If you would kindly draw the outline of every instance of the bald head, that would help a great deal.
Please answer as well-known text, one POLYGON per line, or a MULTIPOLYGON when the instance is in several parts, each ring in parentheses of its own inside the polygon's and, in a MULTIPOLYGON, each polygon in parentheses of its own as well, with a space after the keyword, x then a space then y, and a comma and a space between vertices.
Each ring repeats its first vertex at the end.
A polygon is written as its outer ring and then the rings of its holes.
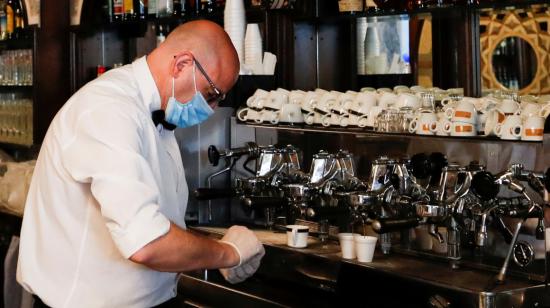
POLYGON ((147 58, 148 63, 162 98, 167 84, 167 78, 174 77, 174 66, 178 64, 173 60, 183 53, 190 53, 203 67, 216 86, 224 92, 229 91, 236 81, 240 66, 237 53, 229 37, 222 27, 213 22, 202 20, 186 22, 174 29, 168 36, 165 41, 154 50, 147 58))

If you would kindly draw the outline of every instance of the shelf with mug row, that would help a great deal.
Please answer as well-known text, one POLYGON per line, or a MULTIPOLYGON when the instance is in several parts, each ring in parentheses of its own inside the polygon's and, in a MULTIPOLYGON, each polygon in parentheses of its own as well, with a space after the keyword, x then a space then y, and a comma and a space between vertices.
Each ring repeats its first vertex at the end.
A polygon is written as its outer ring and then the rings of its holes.
MULTIPOLYGON (((343 134, 354 135, 358 138, 405 139, 435 139, 449 141, 478 142, 516 143, 529 144, 536 146, 542 146, 542 141, 507 140, 501 139, 495 136, 487 136, 481 135, 464 137, 460 136, 423 135, 404 133, 400 133, 378 132, 368 128, 350 127, 327 127, 319 125, 293 124, 279 124, 275 125, 267 124, 260 124, 253 122, 242 122, 237 119, 238 124, 254 128, 272 129, 291 132, 310 133, 335 134, 343 134)), ((550 120, 547 120, 547 127, 550 128, 550 120)), ((544 134, 546 136, 550 135, 550 130, 544 134)))

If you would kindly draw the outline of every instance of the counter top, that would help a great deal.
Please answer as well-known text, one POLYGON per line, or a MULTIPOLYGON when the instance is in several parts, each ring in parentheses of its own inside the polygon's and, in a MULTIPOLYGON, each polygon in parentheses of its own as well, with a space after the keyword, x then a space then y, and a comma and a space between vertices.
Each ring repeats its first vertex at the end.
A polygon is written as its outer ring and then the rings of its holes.
MULTIPOLYGON (((509 277, 505 284, 497 285, 489 290, 487 287, 495 276, 492 272, 466 268, 452 269, 449 263, 427 260, 417 257, 394 253, 384 256, 377 248, 372 263, 361 263, 356 260, 347 260, 341 258, 340 248, 337 242, 331 241, 326 245, 322 245, 318 239, 309 236, 307 248, 300 249, 288 247, 286 243, 286 234, 282 232, 275 232, 267 230, 253 230, 259 239, 266 247, 267 254, 277 251, 278 255, 282 253, 289 258, 294 258, 299 255, 315 258, 317 263, 325 268, 331 267, 337 269, 345 265, 365 273, 376 272, 407 279, 413 281, 425 283, 435 286, 449 288, 462 292, 492 294, 502 292, 511 292, 528 289, 541 285, 540 283, 514 277, 509 277)), ((206 227, 192 227, 198 231, 214 237, 221 237, 228 228, 206 227)), ((323 279, 337 283, 339 274, 339 270, 329 272, 323 279)))

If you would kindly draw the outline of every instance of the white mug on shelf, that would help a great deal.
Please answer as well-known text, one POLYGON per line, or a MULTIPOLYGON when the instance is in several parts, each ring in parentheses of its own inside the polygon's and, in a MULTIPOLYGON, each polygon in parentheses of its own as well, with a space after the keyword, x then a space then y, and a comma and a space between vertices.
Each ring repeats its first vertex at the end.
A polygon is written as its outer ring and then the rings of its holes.
POLYGON ((437 115, 432 112, 423 111, 415 116, 409 125, 409 133, 415 133, 419 135, 432 135, 436 132, 437 124, 438 120, 437 115))
POLYGON ((238 119, 241 121, 245 122, 246 121, 257 121, 255 120, 259 118, 259 111, 256 110, 252 108, 247 107, 239 109, 236 114, 238 119))
POLYGON ((522 131, 521 140, 530 141, 543 141, 544 130, 545 118, 540 116, 531 116, 524 119, 521 131, 522 131))
POLYGON ((246 104, 249 107, 253 108, 262 109, 269 98, 270 92, 262 89, 257 89, 253 95, 247 99, 246 104))
POLYGON ((477 134, 476 128, 472 123, 462 122, 452 122, 450 134, 452 136, 467 137, 476 136, 477 134))
POLYGON ((504 140, 520 140, 522 133, 522 123, 520 115, 511 115, 506 117, 506 119, 501 123, 497 124, 495 128, 495 132, 497 136, 504 140))
POLYGON ((469 98, 465 98, 458 102, 455 108, 449 108, 445 111, 447 116, 454 122, 461 122, 475 124, 477 121, 477 112, 474 105, 473 100, 469 98))

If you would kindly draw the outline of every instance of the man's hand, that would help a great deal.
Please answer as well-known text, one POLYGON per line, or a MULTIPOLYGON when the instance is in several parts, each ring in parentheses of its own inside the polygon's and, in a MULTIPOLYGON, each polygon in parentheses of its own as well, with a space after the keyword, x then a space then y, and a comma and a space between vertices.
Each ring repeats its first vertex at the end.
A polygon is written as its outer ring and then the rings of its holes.
POLYGON ((261 260, 265 254, 264 248, 262 247, 261 251, 247 262, 235 267, 231 268, 224 268, 220 269, 220 272, 224 277, 227 281, 233 284, 241 282, 245 280, 251 276, 256 272, 260 265, 261 260))
POLYGON ((233 226, 228 229, 226 234, 224 236, 220 241, 221 242, 231 245, 236 251, 240 258, 239 262, 234 265, 238 266, 242 265, 247 262, 253 257, 263 251, 263 246, 257 238, 254 233, 247 228, 242 226, 233 226))
POLYGON ((224 268, 220 269, 220 272, 229 283, 238 283, 243 281, 254 274, 258 268, 261 260, 265 253, 263 246, 251 230, 241 226, 232 226, 227 232, 220 242, 228 244, 232 246, 240 257, 240 260, 236 266, 229 268, 224 268))

